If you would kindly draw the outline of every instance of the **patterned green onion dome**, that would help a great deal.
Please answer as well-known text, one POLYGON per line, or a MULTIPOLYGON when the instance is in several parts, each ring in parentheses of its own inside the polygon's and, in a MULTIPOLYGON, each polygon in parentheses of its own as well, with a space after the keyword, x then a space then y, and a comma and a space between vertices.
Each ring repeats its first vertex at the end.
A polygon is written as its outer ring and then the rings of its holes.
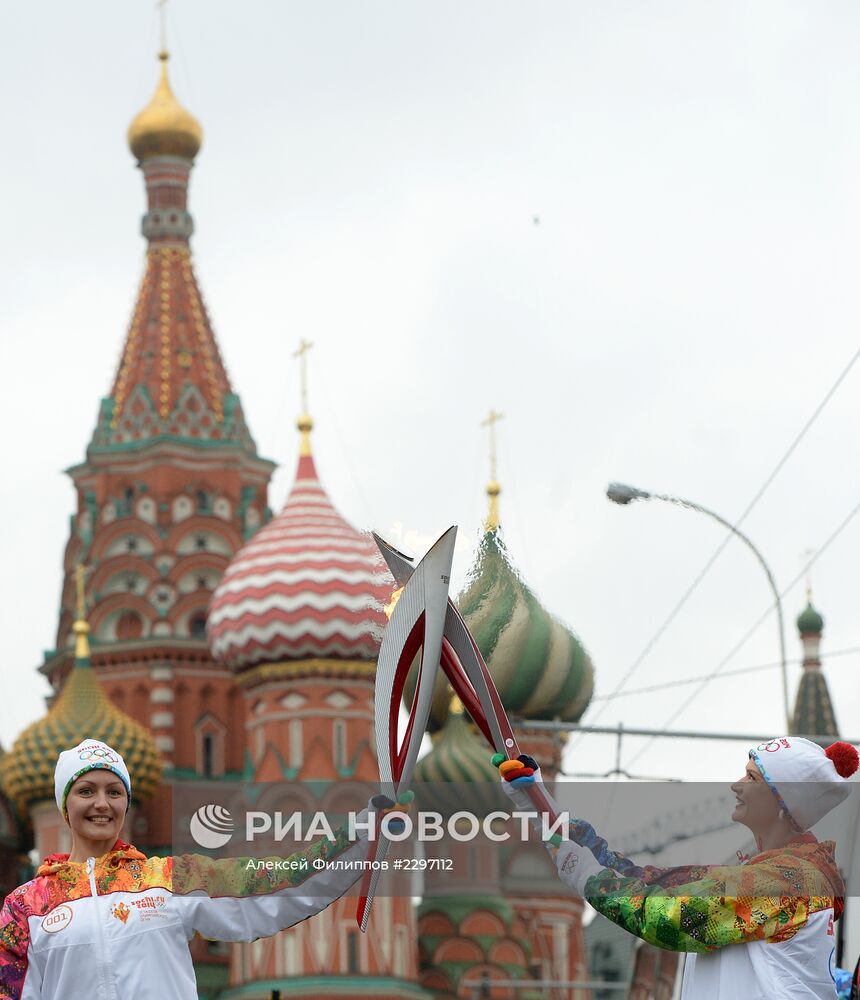
MULTIPOLYGON (((457 600, 458 606, 490 670, 506 710, 512 715, 530 719, 576 721, 581 717, 593 694, 593 666, 590 658, 575 634, 545 609, 514 567, 497 528, 484 533, 464 589, 457 600)), ((448 715, 447 681, 440 670, 431 707, 428 731, 433 733, 443 725, 448 715)), ((407 707, 411 702, 417 671, 414 667, 405 687, 404 700, 407 707)))
POLYGON ((130 772, 133 798, 140 801, 151 796, 158 784, 162 771, 160 756, 149 730, 114 706, 103 691, 88 660, 77 660, 59 695, 45 717, 30 725, 18 736, 9 752, 0 761, 0 784, 23 816, 34 803, 54 800, 54 771, 60 751, 76 746, 84 738, 93 738, 107 743, 122 755, 130 772))
POLYGON ((815 609, 810 601, 805 609, 801 612, 796 621, 797 627, 801 635, 810 634, 819 634, 823 631, 824 621, 823 616, 815 609))
POLYGON ((480 817, 505 806, 506 802, 500 789, 498 771, 491 763, 492 750, 464 713, 458 702, 458 707, 451 711, 443 727, 432 737, 433 747, 415 766, 416 789, 421 809, 433 809, 448 815, 466 808, 480 817), (450 784, 450 791, 445 787, 450 784))

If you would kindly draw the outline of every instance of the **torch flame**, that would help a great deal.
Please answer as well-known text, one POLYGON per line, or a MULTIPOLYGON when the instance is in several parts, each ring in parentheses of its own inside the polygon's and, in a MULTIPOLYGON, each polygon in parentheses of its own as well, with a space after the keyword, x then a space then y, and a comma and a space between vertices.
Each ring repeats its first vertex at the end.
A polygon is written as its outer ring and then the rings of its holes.
POLYGON ((393 591, 388 604, 384 605, 384 611, 387 617, 390 619, 403 591, 404 587, 401 586, 393 591))

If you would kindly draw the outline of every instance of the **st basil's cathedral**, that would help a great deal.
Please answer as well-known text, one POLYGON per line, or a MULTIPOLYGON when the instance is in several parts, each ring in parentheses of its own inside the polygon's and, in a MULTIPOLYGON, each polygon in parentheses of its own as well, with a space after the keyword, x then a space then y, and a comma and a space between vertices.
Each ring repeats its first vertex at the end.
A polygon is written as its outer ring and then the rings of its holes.
MULTIPOLYGON (((177 100, 169 82, 167 53, 162 51, 155 95, 129 126, 128 143, 144 178, 147 203, 141 229, 147 244, 145 268, 110 394, 102 399, 84 460, 68 469, 78 500, 66 546, 56 643, 40 668, 51 691, 47 714, 24 730, 0 761, 0 875, 5 893, 24 877, 23 852, 33 848, 39 857, 69 849, 69 835, 54 806, 53 769, 58 753, 85 735, 105 740, 123 753, 137 794, 126 832, 145 853, 170 852, 172 800, 183 782, 201 780, 373 782, 379 779, 373 739, 374 664, 393 586, 371 537, 339 514, 317 475, 306 403, 298 422, 298 458, 294 482, 280 514, 270 511, 268 489, 275 464, 259 454, 221 354, 197 279, 190 246, 194 226, 188 205, 189 178, 204 137, 201 125, 177 100)), ((368 934, 358 933, 352 894, 287 932, 248 944, 194 941, 199 996, 217 1000, 268 1000, 275 990, 296 1000, 365 996, 398 998, 515 997, 526 1000, 547 994, 529 981, 588 979, 580 900, 564 891, 542 854, 470 851, 465 844, 452 873, 427 882, 417 907, 410 896, 377 898, 368 934)), ((593 685, 592 661, 575 635, 544 608, 513 566, 499 532, 497 482, 488 486, 490 513, 459 605, 492 672, 507 711, 521 719, 577 721, 589 703, 593 685)), ((417 777, 438 790, 450 782, 474 782, 477 790, 497 780, 487 748, 441 680, 429 723, 433 748, 419 761, 417 777)), ((524 727, 521 738, 550 778, 560 769, 564 738, 524 727)), ((827 691, 809 681, 823 715, 830 711, 827 691)))

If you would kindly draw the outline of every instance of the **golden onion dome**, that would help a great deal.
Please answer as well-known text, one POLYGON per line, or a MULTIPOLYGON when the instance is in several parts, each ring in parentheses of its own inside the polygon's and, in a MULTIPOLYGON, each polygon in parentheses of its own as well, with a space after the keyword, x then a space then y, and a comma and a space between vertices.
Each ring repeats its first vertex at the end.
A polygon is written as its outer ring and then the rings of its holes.
POLYGON ((133 120, 128 131, 128 141, 132 152, 139 162, 157 156, 176 156, 191 160, 195 157, 202 143, 203 131, 197 119, 181 106, 171 88, 167 72, 168 52, 163 50, 159 54, 161 69, 160 79, 151 101, 133 120))
POLYGON ((45 717, 30 725, 18 736, 9 752, 0 759, 0 785, 23 816, 35 802, 54 800, 54 770, 60 752, 74 746, 85 738, 94 738, 107 743, 123 756, 131 777, 133 799, 148 799, 158 785, 162 770, 160 756, 149 730, 113 705, 103 690, 90 664, 86 634, 90 628, 84 620, 78 620, 72 625, 78 640, 75 664, 55 702, 45 717))

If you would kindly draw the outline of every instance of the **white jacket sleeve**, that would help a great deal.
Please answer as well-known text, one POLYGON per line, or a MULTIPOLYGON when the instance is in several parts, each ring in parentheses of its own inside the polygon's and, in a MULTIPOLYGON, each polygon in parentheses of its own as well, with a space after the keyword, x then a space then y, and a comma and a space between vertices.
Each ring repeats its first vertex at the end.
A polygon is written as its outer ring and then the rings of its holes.
POLYGON ((209 939, 224 941, 249 941, 272 935, 319 912, 346 892, 361 875, 369 852, 367 836, 350 843, 344 831, 338 831, 336 841, 323 841, 288 857, 211 859, 196 855, 175 857, 173 872, 173 897, 188 939, 196 932, 209 939))

